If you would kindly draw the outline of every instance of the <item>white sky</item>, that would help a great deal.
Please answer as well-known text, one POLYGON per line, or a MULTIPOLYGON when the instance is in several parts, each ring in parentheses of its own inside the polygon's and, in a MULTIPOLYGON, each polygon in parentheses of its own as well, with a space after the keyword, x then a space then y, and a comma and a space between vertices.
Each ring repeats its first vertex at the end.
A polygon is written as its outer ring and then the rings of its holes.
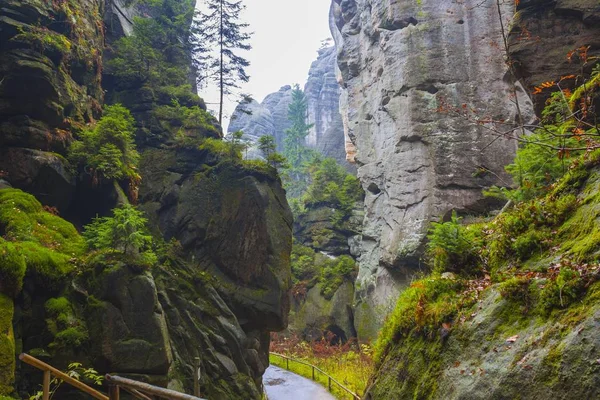
MULTIPOLYGON (((328 18, 330 0, 245 0, 247 8, 241 19, 250 24, 249 30, 254 33, 251 42, 252 50, 239 53, 252 63, 248 71, 251 78, 249 83, 243 85, 241 92, 251 95, 261 103, 265 96, 278 90, 285 85, 297 83, 303 86, 306 81, 311 63, 315 60, 322 40, 330 37, 328 18)), ((218 92, 214 89, 202 89, 200 93, 207 103, 218 103, 218 92)), ((227 116, 224 125, 225 132, 228 125, 229 116, 237 104, 237 98, 232 96, 226 102, 225 112, 227 116)), ((217 104, 208 104, 209 109, 213 111, 219 110, 217 104)), ((198 0, 198 6, 202 7, 202 0, 198 0)))

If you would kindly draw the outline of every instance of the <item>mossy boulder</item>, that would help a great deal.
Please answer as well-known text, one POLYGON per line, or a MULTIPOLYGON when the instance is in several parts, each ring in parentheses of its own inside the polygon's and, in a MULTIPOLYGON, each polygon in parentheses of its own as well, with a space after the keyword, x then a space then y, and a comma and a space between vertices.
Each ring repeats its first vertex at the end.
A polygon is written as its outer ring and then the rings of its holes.
POLYGON ((280 181, 272 176, 255 170, 248 170, 236 163, 225 161, 213 166, 204 163, 213 161, 206 153, 181 150, 148 150, 143 156, 141 167, 145 179, 140 190, 140 199, 150 219, 166 239, 176 238, 181 244, 184 251, 199 268, 208 271, 220 280, 219 291, 241 319, 242 324, 252 329, 280 330, 286 327, 289 307, 291 232, 292 217, 280 181))

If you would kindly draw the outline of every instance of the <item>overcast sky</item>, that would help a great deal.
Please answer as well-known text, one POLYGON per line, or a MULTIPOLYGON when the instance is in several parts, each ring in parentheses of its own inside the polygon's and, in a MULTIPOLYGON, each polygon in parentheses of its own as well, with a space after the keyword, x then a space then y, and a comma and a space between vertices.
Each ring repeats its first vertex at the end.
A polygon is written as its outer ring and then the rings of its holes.
MULTIPOLYGON (((251 77, 250 82, 242 87, 242 92, 251 95, 261 103, 265 96, 278 90, 282 86, 297 83, 303 86, 306 81, 311 63, 315 60, 322 40, 330 37, 328 22, 328 15, 330 0, 245 0, 247 8, 242 16, 243 20, 250 24, 249 30, 254 32, 251 43, 253 50, 239 53, 252 62, 248 72, 251 77)), ((208 103, 218 102, 218 93, 214 90, 202 90, 200 94, 208 103)), ((232 97, 226 103, 226 114, 230 115, 236 105, 237 98, 232 97)), ((209 109, 216 110, 219 106, 209 103, 209 109)), ((203 0, 198 0, 200 7, 203 0)), ((226 120, 224 128, 229 124, 226 120)))

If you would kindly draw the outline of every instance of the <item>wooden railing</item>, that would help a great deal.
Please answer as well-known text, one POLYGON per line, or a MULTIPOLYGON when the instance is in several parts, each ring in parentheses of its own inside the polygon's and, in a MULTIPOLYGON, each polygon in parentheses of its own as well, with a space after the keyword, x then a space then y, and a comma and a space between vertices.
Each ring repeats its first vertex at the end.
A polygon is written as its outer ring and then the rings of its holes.
POLYGON ((23 353, 18 357, 21 361, 43 371, 43 382, 42 386, 43 400, 49 400, 50 396, 50 384, 52 376, 68 384, 98 400, 119 400, 120 396, 120 388, 132 395, 137 399, 146 400, 153 400, 154 396, 165 399, 180 400, 205 400, 200 398, 171 390, 158 387, 145 383, 129 379, 111 375, 106 375, 106 381, 109 386, 109 394, 108 396, 71 377, 59 370, 27 354, 23 353))
POLYGON ((276 356, 282 358, 285 362, 287 370, 290 370, 289 365, 290 362, 294 362, 300 364, 310 367, 312 370, 312 381, 318 381, 314 378, 316 377, 315 372, 317 372, 323 375, 328 378, 328 388, 331 393, 332 391, 332 384, 334 384, 349 395, 350 395, 353 400, 361 400, 360 396, 353 392, 330 375, 319 368, 307 362, 300 360, 295 359, 278 353, 270 352, 270 355, 276 356))

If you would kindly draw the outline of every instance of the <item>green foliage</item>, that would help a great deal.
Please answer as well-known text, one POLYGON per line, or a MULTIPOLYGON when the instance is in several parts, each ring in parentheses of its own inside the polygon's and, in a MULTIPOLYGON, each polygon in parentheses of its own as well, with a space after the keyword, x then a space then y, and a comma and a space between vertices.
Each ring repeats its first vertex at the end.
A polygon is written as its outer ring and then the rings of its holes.
POLYGON ((292 275, 295 281, 310 281, 318 275, 318 268, 315 261, 315 251, 308 247, 296 244, 294 244, 291 255, 291 261, 292 275))
POLYGON ((95 218, 89 225, 85 226, 83 235, 90 249, 101 250, 114 249, 122 252, 122 254, 144 261, 151 266, 156 262, 156 257, 151 249, 152 243, 152 237, 148 232, 146 227, 147 221, 142 212, 128 204, 114 209, 112 217, 95 218))
POLYGON ((242 147, 234 143, 226 141, 220 139, 208 138, 203 140, 201 145, 199 147, 200 150, 207 151, 221 158, 229 160, 238 161, 242 161, 242 147))
POLYGON ((412 283, 400 296, 393 312, 388 316, 375 345, 375 356, 376 362, 381 362, 389 345, 396 343, 401 339, 406 339, 410 336, 419 336, 431 339, 438 331, 443 323, 452 322, 462 304, 460 294, 463 287, 461 282, 432 276, 412 283))
POLYGON ((479 253, 481 249, 481 243, 480 232, 469 226, 462 225, 455 211, 451 215, 451 220, 443 223, 432 223, 428 236, 429 242, 427 246, 427 256, 434 270, 439 273, 447 271, 461 273, 471 273, 476 272, 480 262, 479 253))
POLYGON ((72 143, 69 154, 70 161, 83 168, 86 172, 91 173, 95 176, 111 180, 114 179, 119 180, 128 178, 134 181, 140 180, 137 171, 139 157, 134 140, 134 119, 126 108, 118 104, 105 107, 103 116, 92 129, 84 130, 80 135, 80 140, 72 143))
POLYGON ((272 167, 277 169, 284 168, 288 168, 287 159, 281 154, 276 151, 276 145, 275 138, 271 135, 264 135, 259 138, 258 143, 258 149, 262 152, 263 156, 266 160, 272 167))
MULTIPOLYGON (((83 381, 85 384, 90 385, 101 386, 104 380, 104 376, 100 374, 93 368, 86 368, 80 363, 70 363, 67 368, 66 374, 70 377, 78 381, 83 381)), ((50 382, 50 394, 49 398, 53 399, 57 391, 64 381, 58 378, 53 377, 50 382)), ((42 390, 39 390, 36 394, 29 397, 29 400, 42 400, 44 394, 42 390)))
POLYGON ((353 282, 356 277, 357 271, 357 267, 356 263, 352 257, 344 255, 334 260, 328 260, 321 269, 321 274, 319 280, 321 284, 321 294, 327 299, 331 299, 340 286, 347 280, 348 281, 353 282))
POLYGON ((70 53, 72 45, 71 41, 65 36, 56 32, 52 31, 45 27, 39 27, 28 25, 26 25, 20 29, 20 33, 13 37, 11 40, 23 42, 27 43, 41 51, 49 50, 50 51, 56 51, 66 55, 70 53))
POLYGON ((239 50, 251 50, 249 42, 251 34, 245 32, 249 24, 239 22, 240 16, 245 8, 241 1, 207 0, 203 12, 198 12, 195 18, 190 39, 193 49, 195 65, 200 72, 200 76, 206 77, 218 87, 220 94, 219 125, 223 121, 223 100, 226 95, 232 94, 234 90, 239 88, 238 83, 250 81, 246 69, 250 65, 249 61, 239 55, 239 50))
POLYGON ((331 299, 340 286, 346 281, 353 282, 356 277, 357 271, 357 267, 356 263, 352 257, 344 255, 336 258, 331 258, 316 252, 309 247, 297 244, 294 244, 291 256, 291 265, 293 282, 297 284, 304 282, 310 287, 315 286, 318 282, 321 286, 321 294, 327 299, 331 299))
POLYGON ((509 199, 517 202, 529 200, 542 196, 549 192, 553 184, 568 172, 570 167, 579 157, 597 145, 592 138, 598 135, 597 127, 592 123, 585 122, 591 115, 589 111, 593 109, 592 100, 593 96, 589 96, 583 104, 580 100, 583 94, 594 90, 600 81, 600 70, 596 68, 588 81, 581 85, 572 93, 568 90, 563 90, 552 93, 542 113, 542 123, 533 134, 520 138, 520 145, 514 162, 506 167, 507 172, 512 176, 516 189, 510 189, 494 187, 484 193, 490 196, 509 199))
POLYGON ((308 104, 305 94, 296 84, 292 92, 292 101, 289 106, 288 113, 288 119, 292 126, 285 131, 284 146, 283 154, 290 164, 292 171, 297 172, 302 168, 304 163, 309 160, 311 152, 305 145, 305 141, 313 125, 307 123, 307 110, 308 104))
POLYGON ((152 111, 153 116, 157 118, 161 124, 162 128, 172 133, 178 146, 194 148, 201 144, 203 139, 207 136, 220 137, 220 132, 215 126, 215 119, 211 114, 198 106, 187 107, 180 104, 174 94, 170 105, 157 106, 152 111))
POLYGON ((121 38, 114 45, 114 57, 108 64, 108 71, 117 77, 119 86, 126 88, 137 87, 147 83, 153 87, 186 84, 189 76, 191 60, 189 54, 190 47, 188 40, 190 36, 190 26, 194 11, 194 5, 192 1, 186 0, 181 1, 173 0, 144 0, 148 12, 155 18, 146 18, 134 17, 132 34, 121 38))

